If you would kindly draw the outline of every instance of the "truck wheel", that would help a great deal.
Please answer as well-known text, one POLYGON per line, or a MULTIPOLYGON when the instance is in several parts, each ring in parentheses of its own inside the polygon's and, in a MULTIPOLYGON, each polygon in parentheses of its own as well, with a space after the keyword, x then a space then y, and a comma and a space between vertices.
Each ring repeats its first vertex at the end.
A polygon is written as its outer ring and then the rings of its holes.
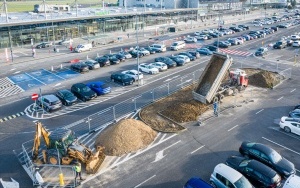
POLYGON ((49 164, 56 165, 60 164, 59 163, 59 160, 57 156, 55 155, 49 155, 48 157, 47 155, 47 160, 49 164))

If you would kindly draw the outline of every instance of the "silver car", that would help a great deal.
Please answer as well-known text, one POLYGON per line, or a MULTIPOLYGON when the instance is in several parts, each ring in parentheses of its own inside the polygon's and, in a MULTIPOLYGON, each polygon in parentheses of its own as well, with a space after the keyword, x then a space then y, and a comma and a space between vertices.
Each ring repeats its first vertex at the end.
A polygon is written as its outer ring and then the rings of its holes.
POLYGON ((39 97, 37 101, 37 105, 38 105, 44 109, 48 112, 53 112, 51 111, 57 110, 62 108, 62 104, 59 98, 52 94, 48 95, 46 95, 39 97))

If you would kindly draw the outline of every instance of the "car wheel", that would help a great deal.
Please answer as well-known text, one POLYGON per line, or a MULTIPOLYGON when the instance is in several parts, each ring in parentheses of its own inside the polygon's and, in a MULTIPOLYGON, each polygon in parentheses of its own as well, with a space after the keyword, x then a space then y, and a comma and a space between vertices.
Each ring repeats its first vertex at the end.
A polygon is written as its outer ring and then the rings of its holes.
POLYGON ((212 187, 217 188, 217 187, 214 182, 210 181, 210 183, 212 187))
POLYGON ((150 70, 149 74, 153 74, 152 70, 151 72, 150 70))
POLYGON ((50 112, 50 108, 49 107, 45 107, 45 110, 48 112, 50 112))
POLYGON ((284 131, 288 133, 292 132, 290 131, 292 130, 288 127, 284 127, 284 131))

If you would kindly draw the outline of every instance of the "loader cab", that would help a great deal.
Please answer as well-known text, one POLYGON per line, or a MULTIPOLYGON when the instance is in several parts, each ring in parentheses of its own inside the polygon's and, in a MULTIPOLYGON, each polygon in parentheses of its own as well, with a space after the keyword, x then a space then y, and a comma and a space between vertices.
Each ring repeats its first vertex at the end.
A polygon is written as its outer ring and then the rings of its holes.
POLYGON ((66 153, 69 146, 70 145, 76 140, 76 137, 73 131, 65 129, 60 128, 53 131, 49 137, 50 141, 50 145, 49 145, 48 149, 58 149, 61 155, 64 156, 66 153))

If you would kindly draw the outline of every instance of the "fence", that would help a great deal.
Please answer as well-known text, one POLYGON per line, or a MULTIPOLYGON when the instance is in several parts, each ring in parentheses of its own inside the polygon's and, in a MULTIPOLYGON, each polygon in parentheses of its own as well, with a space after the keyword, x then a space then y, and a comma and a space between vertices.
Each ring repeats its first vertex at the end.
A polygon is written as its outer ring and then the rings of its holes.
MULTIPOLYGON (((96 131, 103 129, 112 124, 143 107, 151 103, 169 95, 198 81, 202 69, 200 69, 181 77, 177 78, 165 84, 128 99, 115 105, 93 114, 83 119, 68 125, 64 127, 72 130, 82 137, 96 131)), ((22 144, 22 152, 18 155, 19 159, 24 166, 28 174, 32 179, 35 185, 39 184, 44 185, 59 186, 58 175, 61 171, 66 174, 65 179, 66 185, 70 187, 74 187, 74 173, 70 166, 46 165, 41 165, 33 164, 31 160, 31 150, 33 145, 33 141, 29 141, 22 144), (37 172, 36 167, 40 167, 37 172)), ((220 113, 224 110, 230 107, 235 107, 248 102, 253 98, 257 98, 259 97, 256 91, 261 89, 250 88, 245 91, 240 93, 239 95, 233 96, 227 98, 227 103, 222 103, 219 105, 220 113)), ((290 78, 291 74, 290 69, 286 69, 280 72, 290 78)), ((213 113, 211 112, 207 112, 210 117, 213 113)), ((89 147, 92 147, 90 143, 89 147)))

